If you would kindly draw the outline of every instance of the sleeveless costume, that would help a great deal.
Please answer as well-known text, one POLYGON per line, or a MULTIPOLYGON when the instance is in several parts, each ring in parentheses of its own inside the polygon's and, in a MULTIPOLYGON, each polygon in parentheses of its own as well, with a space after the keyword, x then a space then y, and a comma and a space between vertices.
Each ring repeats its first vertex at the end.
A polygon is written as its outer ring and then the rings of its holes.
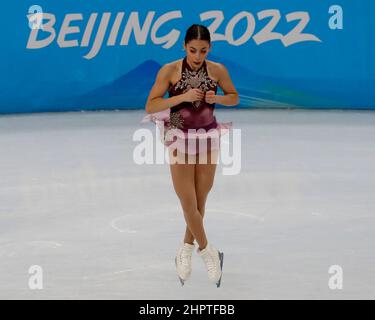
MULTIPOLYGON (((217 122, 214 114, 215 104, 210 104, 206 102, 203 100, 191 102, 184 102, 171 108, 144 116, 141 122, 143 123, 151 121, 157 124, 161 132, 161 141, 165 146, 177 148, 181 152, 193 154, 206 150, 214 150, 220 148, 220 137, 232 128, 232 122, 224 123, 217 122)), ((182 94, 193 88, 198 88, 205 92, 212 90, 217 94, 217 82, 211 79, 208 75, 206 62, 205 60, 198 70, 193 70, 187 62, 187 57, 185 56, 182 63, 181 79, 169 88, 168 92, 170 97, 182 94)))

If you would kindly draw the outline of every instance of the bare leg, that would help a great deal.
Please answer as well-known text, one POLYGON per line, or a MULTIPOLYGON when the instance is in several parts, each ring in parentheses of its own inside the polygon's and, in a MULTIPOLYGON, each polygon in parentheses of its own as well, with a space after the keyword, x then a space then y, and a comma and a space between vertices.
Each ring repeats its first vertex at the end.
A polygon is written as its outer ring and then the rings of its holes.
POLYGON ((203 218, 198 210, 195 186, 195 164, 179 163, 170 164, 170 169, 174 188, 179 199, 184 213, 184 217, 188 227, 194 237, 197 241, 201 250, 207 246, 207 240, 203 224, 203 218))
MULTIPOLYGON (((200 213, 203 219, 205 212, 205 206, 208 194, 210 191, 213 185, 216 167, 217 161, 218 151, 209 151, 207 154, 207 164, 200 164, 198 156, 197 163, 195 166, 195 186, 197 201, 197 206, 200 213)), ((192 244, 194 243, 194 237, 190 230, 188 226, 186 226, 184 242, 192 244)))

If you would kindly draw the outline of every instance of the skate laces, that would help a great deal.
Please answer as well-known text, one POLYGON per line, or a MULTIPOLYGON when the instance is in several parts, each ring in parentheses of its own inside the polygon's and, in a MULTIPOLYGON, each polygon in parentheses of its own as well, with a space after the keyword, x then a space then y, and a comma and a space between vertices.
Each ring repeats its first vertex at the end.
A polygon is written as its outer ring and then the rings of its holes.
POLYGON ((185 249, 186 248, 181 248, 180 253, 179 255, 181 264, 185 266, 189 266, 189 262, 191 258, 191 252, 185 249))
POLYGON ((211 252, 207 252, 206 255, 203 255, 204 260, 206 264, 207 268, 209 272, 216 272, 216 268, 214 260, 211 252))

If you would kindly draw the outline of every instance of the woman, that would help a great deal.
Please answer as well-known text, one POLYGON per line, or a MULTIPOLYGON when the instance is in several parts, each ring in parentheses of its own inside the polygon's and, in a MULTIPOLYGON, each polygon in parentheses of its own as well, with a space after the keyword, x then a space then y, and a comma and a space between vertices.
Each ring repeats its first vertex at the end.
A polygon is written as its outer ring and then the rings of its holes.
POLYGON ((182 285, 189 278, 192 269, 191 262, 192 253, 195 247, 194 240, 198 242, 198 247, 197 251, 202 258, 207 268, 209 279, 219 287, 221 282, 223 259, 223 253, 215 249, 208 241, 204 230, 203 219, 207 196, 212 187, 216 168, 216 162, 220 145, 220 136, 232 128, 232 123, 218 123, 214 114, 215 103, 227 106, 237 105, 239 101, 238 94, 224 65, 206 60, 207 55, 211 48, 210 32, 205 26, 194 24, 186 32, 184 44, 186 56, 182 59, 168 63, 161 67, 159 71, 146 103, 146 115, 142 122, 152 121, 161 126, 162 138, 163 143, 169 148, 169 155, 171 160, 170 169, 174 188, 180 201, 184 213, 184 217, 187 224, 183 243, 179 249, 175 261, 178 275, 182 285), (225 95, 216 95, 218 85, 223 91, 225 95), (168 89, 169 98, 163 98, 168 89))

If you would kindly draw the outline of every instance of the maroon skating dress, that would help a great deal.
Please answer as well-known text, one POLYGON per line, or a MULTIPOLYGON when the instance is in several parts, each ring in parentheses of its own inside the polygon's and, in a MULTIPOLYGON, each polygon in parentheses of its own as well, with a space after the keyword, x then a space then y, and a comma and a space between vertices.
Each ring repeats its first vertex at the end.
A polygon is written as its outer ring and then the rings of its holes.
MULTIPOLYGON (((202 151, 220 149, 220 137, 232 128, 232 122, 222 123, 217 122, 214 114, 215 104, 209 104, 203 100, 191 102, 184 102, 171 108, 144 116, 141 122, 143 123, 151 121, 157 124, 160 130, 160 136, 162 143, 168 147, 176 148, 181 152, 192 154, 196 154, 202 151)), ((187 57, 185 56, 182 64, 181 79, 174 85, 169 88, 169 97, 179 95, 188 91, 192 88, 200 88, 204 93, 212 89, 217 94, 217 82, 212 79, 208 76, 206 61, 204 61, 201 67, 197 70, 193 70, 187 62, 187 57)))

